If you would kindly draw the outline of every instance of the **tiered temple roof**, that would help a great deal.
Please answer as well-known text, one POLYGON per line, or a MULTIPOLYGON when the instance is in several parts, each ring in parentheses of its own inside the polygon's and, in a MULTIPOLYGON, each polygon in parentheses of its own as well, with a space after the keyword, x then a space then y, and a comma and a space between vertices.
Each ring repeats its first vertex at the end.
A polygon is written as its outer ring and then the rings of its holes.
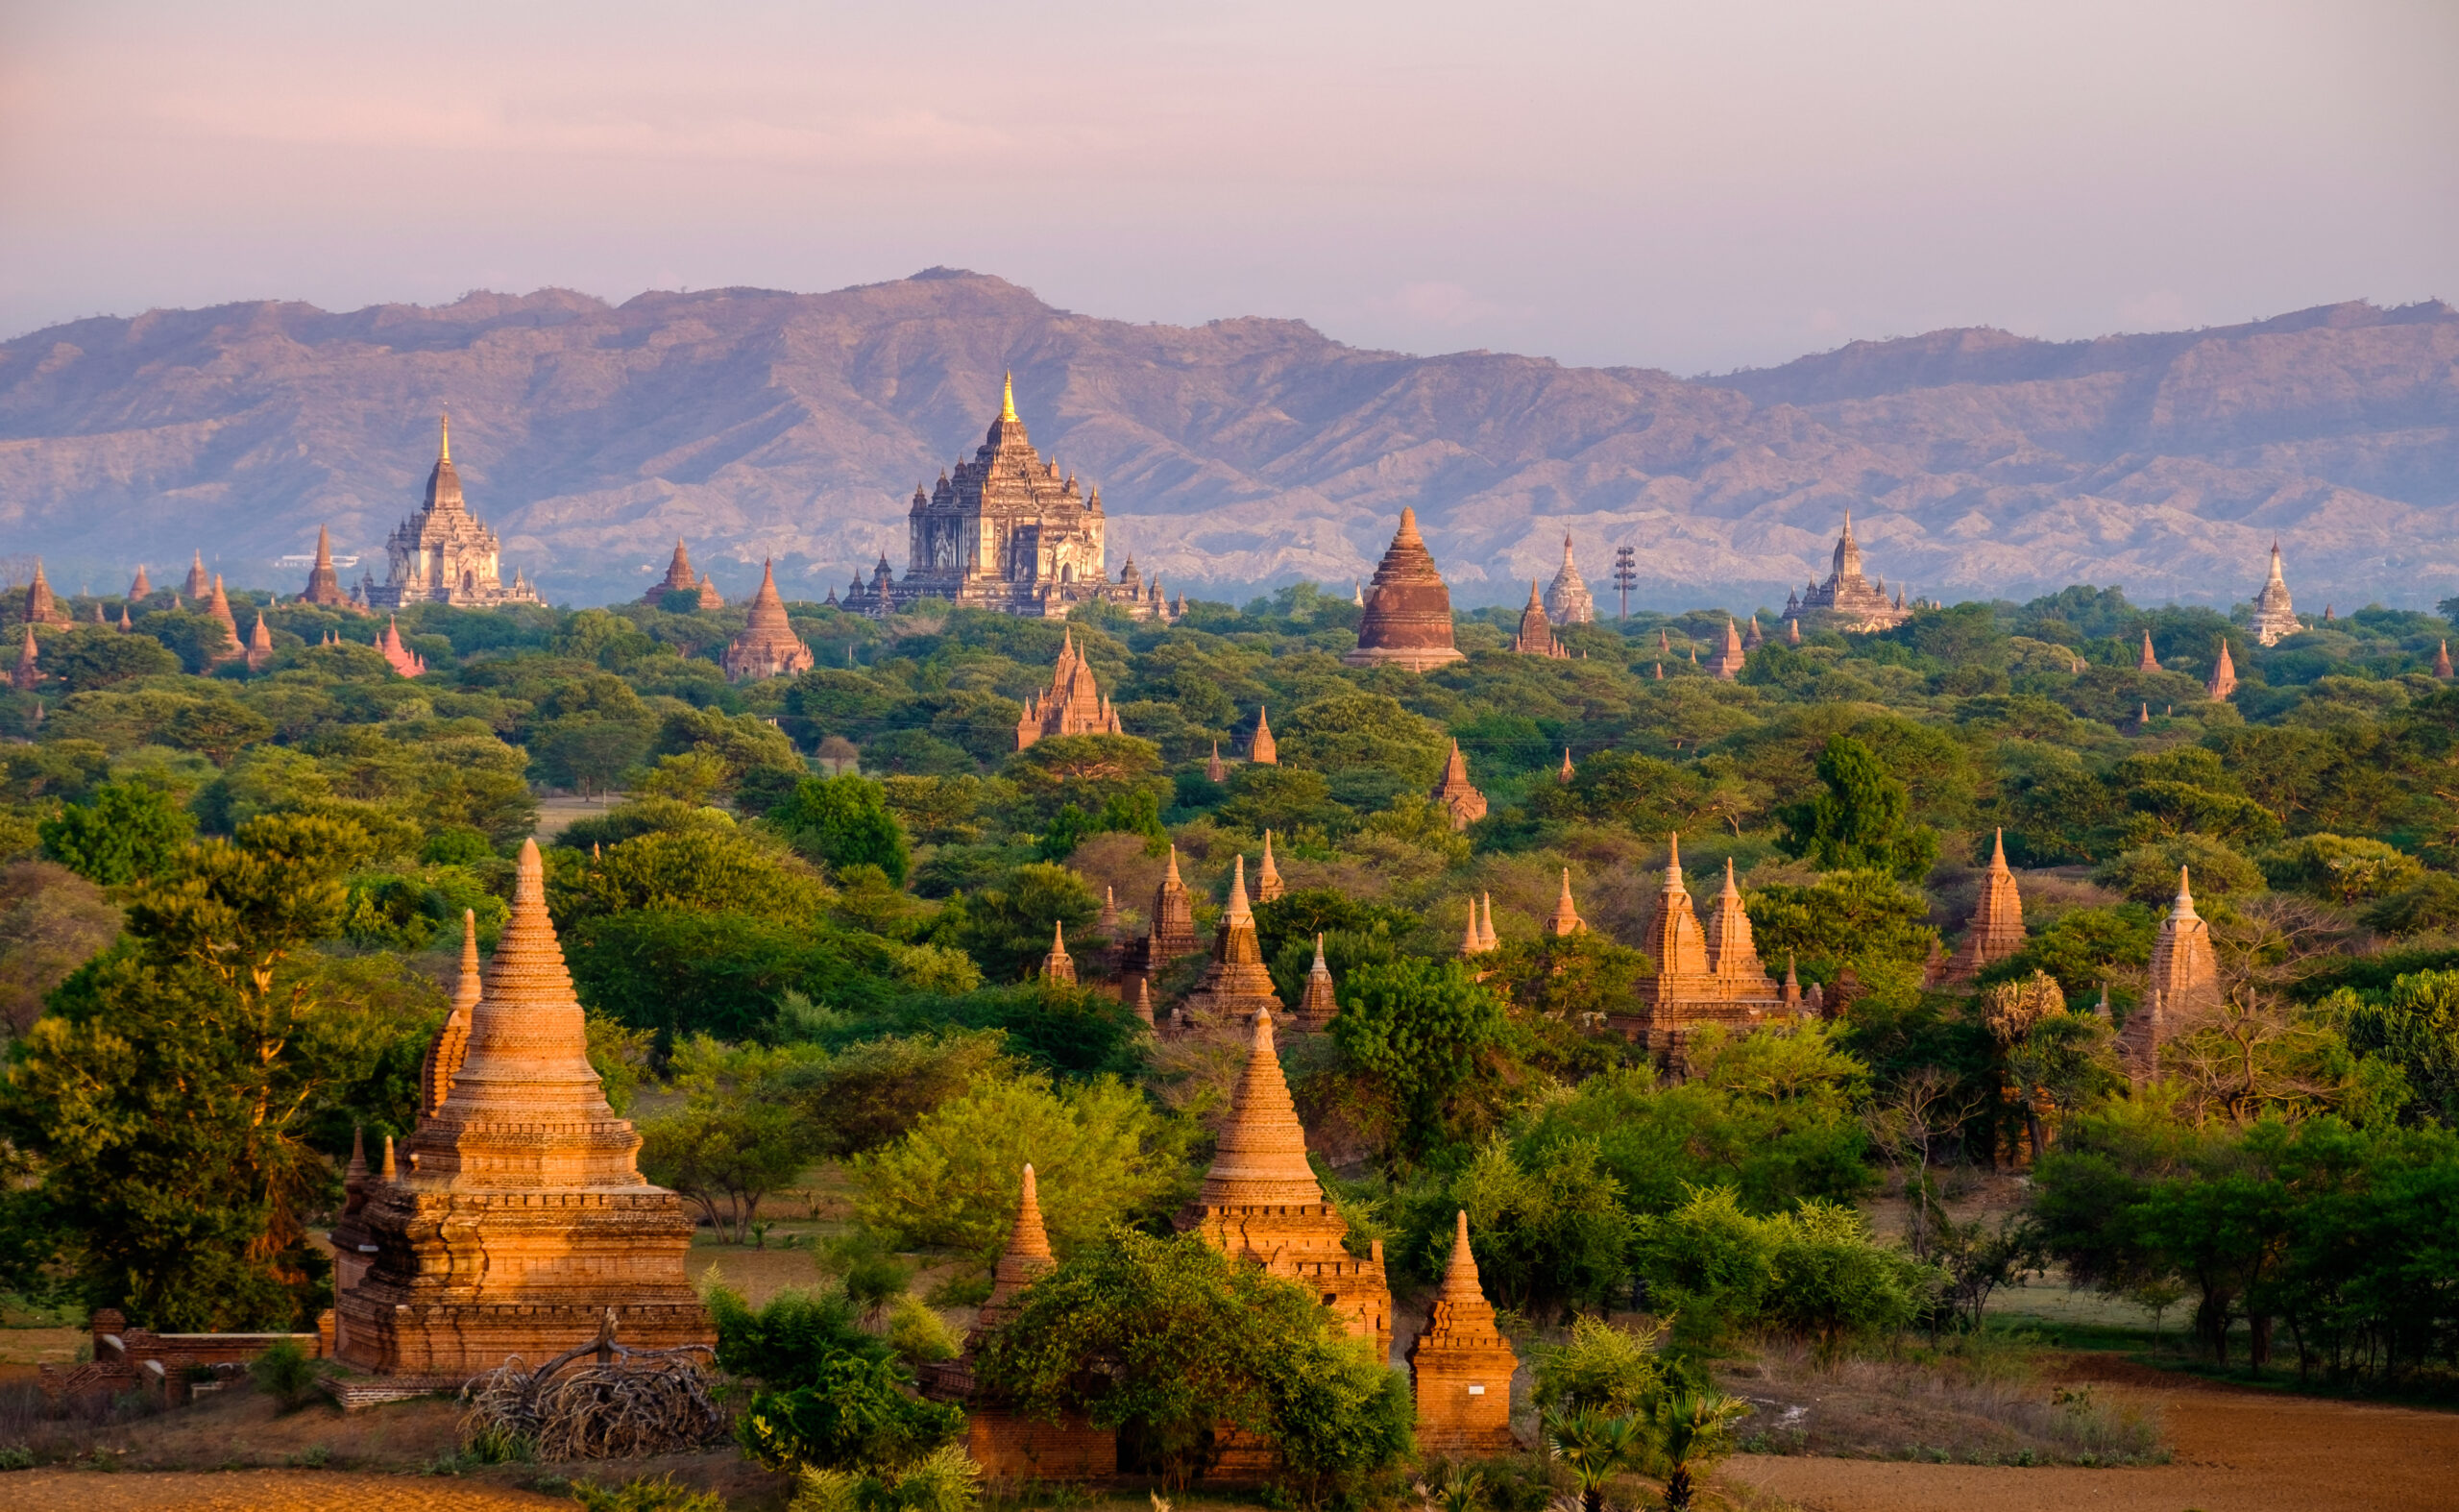
POLYGON ((1147 935, 1129 943, 1121 958, 1121 992, 1127 991, 1128 978, 1132 977, 1138 990, 1148 992, 1150 978, 1166 969, 1172 962, 1196 954, 1203 947, 1194 930, 1192 895, 1181 880, 1177 848, 1170 846, 1165 873, 1156 890, 1147 918, 1147 935))
POLYGON ((1259 705, 1257 725, 1251 742, 1248 759, 1250 763, 1259 765, 1277 765, 1277 744, 1269 727, 1267 708, 1259 705))
POLYGON ((1183 1005, 1187 1012, 1230 1023, 1252 1013, 1266 1014, 1283 1008, 1263 960, 1247 890, 1242 855, 1236 858, 1229 898, 1217 927, 1209 963, 1202 979, 1186 997, 1183 1005))
POLYGON ((404 677, 414 677, 424 674, 427 669, 422 655, 408 648, 402 640, 395 617, 388 616, 387 626, 376 642, 376 647, 396 674, 404 677))
POLYGON ((1723 644, 1707 665, 1711 674, 1721 680, 1731 681, 1736 679, 1745 664, 1747 653, 1735 623, 1729 616, 1724 634, 1723 644))
POLYGON ((1419 672, 1464 657, 1454 644, 1449 594, 1420 534, 1413 509, 1404 508, 1395 536, 1375 573, 1358 630, 1358 645, 1341 659, 1351 666, 1391 665, 1419 672))
POLYGON ((1073 644, 1072 629, 1063 633, 1062 646, 1051 686, 1029 700, 1016 728, 1016 749, 1023 750, 1044 737, 1083 734, 1123 733, 1116 714, 1106 697, 1100 694, 1091 669, 1073 644))
POLYGON ((1057 1266, 1038 1205, 1035 1167, 1028 1162, 1021 1169, 1019 1205, 1009 1241, 994 1268, 992 1291, 979 1309, 976 1331, 996 1328, 1014 1316, 1017 1297, 1039 1277, 1057 1266))
POLYGON ((1939 977, 1944 985, 1959 986, 1970 984, 1984 967, 2012 956, 2022 948, 2026 938, 2019 890, 2006 860, 2001 828, 1993 841, 1993 853, 1986 871, 1982 896, 1964 936, 1939 977))
POLYGON ((2207 923, 2196 912, 2191 895, 2187 869, 2181 866, 2178 892, 2152 950, 2144 995, 2117 1036, 2120 1056, 2135 1080, 2156 1077, 2158 1049, 2174 1033, 2220 1002, 2220 984, 2207 923))
POLYGON ((1453 740, 1444 774, 1431 794, 1432 799, 1449 811, 1454 831, 1463 831, 1486 815, 1488 808, 1486 797, 1471 783, 1465 760, 1456 739, 1453 740))
POLYGON ((1817 618, 1839 629, 1859 631, 1887 629, 1909 618, 1911 611, 1898 599, 1890 602, 1882 577, 1874 583, 1863 575, 1861 549, 1853 534, 1849 509, 1834 550, 1831 575, 1823 582, 1814 583, 1789 598, 1785 613, 1789 618, 1817 618))
POLYGON ((1496 1310, 1484 1295, 1471 1244, 1467 1213, 1457 1212, 1455 1238, 1440 1293, 1432 1305, 1426 1326, 1408 1351, 1416 1407, 1418 1447, 1423 1453, 1487 1454, 1509 1452, 1519 1448, 1510 1430, 1511 1380, 1517 1367, 1516 1353, 1497 1324, 1496 1310))
POLYGON ((206 615, 218 622, 225 631, 225 637, 220 645, 209 649, 206 653, 208 664, 217 664, 240 658, 245 655, 245 648, 220 575, 216 573, 211 580, 209 597, 203 610, 206 615))
POLYGON ((2138 671, 2156 671, 2161 670, 2148 626, 2142 631, 2142 643, 2138 658, 2138 671))
MULTIPOLYGON (((330 549, 329 527, 320 524, 314 561, 306 586, 298 597, 301 601, 329 608, 353 609, 358 607, 340 584, 330 549)), ((140 567, 139 581, 143 580, 140 567)))
POLYGON ((1295 1028, 1304 1032, 1321 1032, 1327 1029, 1338 1011, 1333 981, 1327 963, 1323 935, 1319 933, 1316 939, 1316 951, 1303 996, 1295 1014, 1295 1028))
POLYGON ((2304 629, 2294 611, 2290 592, 2284 581, 2280 549, 2276 539, 2271 548, 2267 579, 2255 597, 2251 626, 2259 645, 2269 646, 2304 629))
POLYGON ((2228 642, 2224 638, 2220 643, 2212 671, 2206 682, 2206 694, 2213 702, 2224 701, 2232 695, 2239 684, 2228 642))
POLYGON ((1389 1359, 1391 1300, 1379 1240, 1373 1242, 1370 1258, 1354 1257, 1344 1246, 1349 1225, 1328 1204, 1306 1158, 1304 1136, 1278 1061, 1270 1012, 1255 1014, 1249 1060, 1234 1088, 1215 1158, 1194 1201, 1179 1215, 1178 1224, 1233 1256, 1251 1257, 1271 1274, 1297 1281, 1337 1311, 1351 1337, 1374 1340, 1376 1361, 1389 1359))
POLYGON ((1566 658, 1568 653, 1554 635, 1547 612, 1542 601, 1537 581, 1532 578, 1529 597, 1521 619, 1512 648, 1515 654, 1561 659, 1566 658))
POLYGON ((1670 836, 1668 861, 1643 946, 1657 963, 1656 973, 1641 982, 1642 1014, 1625 1032, 1653 1051, 1672 1052, 1689 1027, 1704 1022, 1749 1023, 1783 1005, 1781 990, 1760 963, 1730 861, 1709 927, 1702 929, 1681 872, 1677 835, 1670 836))
POLYGON ((186 599, 201 600, 210 593, 211 580, 202 561, 201 549, 193 553, 191 567, 184 579, 182 592, 186 599))
POLYGON ((371 607, 391 607, 428 601, 474 607, 538 602, 537 595, 518 575, 509 587, 501 580, 499 542, 495 532, 469 511, 450 451, 449 418, 440 421, 439 455, 431 470, 421 510, 399 525, 387 539, 388 575, 384 584, 366 583, 360 591, 371 607))
POLYGON ((245 653, 246 664, 251 672, 260 671, 269 664, 275 648, 263 612, 258 610, 245 653))
POLYGON ((773 579, 773 561, 764 560, 763 579, 749 606, 745 626, 732 638, 720 663, 729 680, 740 682, 798 673, 812 669, 816 660, 806 644, 795 634, 773 579))
POLYGON ((1138 620, 1172 619, 1157 576, 1146 583, 1130 561, 1117 583, 1109 581, 1106 562, 1106 518, 1098 487, 1083 493, 1076 478, 1035 451, 1016 410, 1011 374, 1006 380, 1001 409, 972 459, 941 474, 935 490, 916 485, 909 513, 909 568, 902 582, 890 586, 877 574, 866 600, 876 600, 880 612, 928 597, 1020 616, 1063 619, 1075 605, 1099 601, 1117 605, 1138 620))
POLYGON ((1254 900, 1259 903, 1270 903, 1285 895, 1286 889, 1275 864, 1272 830, 1266 829, 1263 836, 1263 849, 1258 870, 1254 900))
POLYGON ((1563 867, 1561 875, 1561 890, 1554 909, 1543 925, 1548 935, 1558 938, 1566 937, 1582 931, 1587 927, 1576 910, 1572 895, 1568 867, 1563 867))
MULTIPOLYGON (((693 1227, 676 1194, 645 1183, 634 1163, 640 1136, 609 1108, 587 1056, 585 1023, 548 915, 542 860, 534 841, 525 843, 518 864, 511 913, 470 1014, 466 1043, 445 1095, 409 1136, 407 1164, 368 1184, 363 1207, 337 1225, 337 1355, 363 1369, 452 1378, 493 1368, 516 1353, 533 1361, 590 1339, 611 1310, 627 1344, 654 1348, 713 1341, 707 1317, 683 1271, 693 1227)), ((440 1042, 431 1060, 439 1065, 450 1059, 440 1042)))
POLYGON ((655 605, 661 603, 667 594, 673 592, 692 592, 697 595, 697 607, 705 611, 723 607, 723 597, 706 575, 695 575, 683 539, 678 536, 667 573, 644 594, 641 602, 655 605))
POLYGON ((1544 600, 1546 613, 1556 625, 1593 622, 1595 616, 1594 597, 1575 566, 1571 537, 1567 533, 1564 542, 1562 565, 1546 590, 1544 600))
POLYGON ((37 557, 35 563, 32 578, 25 592, 21 608, 21 617, 28 624, 70 624, 74 619, 71 613, 60 603, 46 577, 41 558, 37 557))

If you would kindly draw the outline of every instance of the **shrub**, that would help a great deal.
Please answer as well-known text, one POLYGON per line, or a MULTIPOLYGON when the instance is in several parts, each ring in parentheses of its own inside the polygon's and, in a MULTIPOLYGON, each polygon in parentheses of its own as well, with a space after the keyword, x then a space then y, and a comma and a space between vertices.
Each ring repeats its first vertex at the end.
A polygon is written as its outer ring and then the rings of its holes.
POLYGON ((655 1477, 638 1476, 619 1487, 606 1487, 591 1481, 576 1482, 571 1489, 571 1498, 590 1512, 725 1512, 725 1501, 715 1493, 694 1491, 668 1474, 655 1477))
POLYGON ((295 1340, 283 1339, 275 1343, 249 1364, 249 1375, 257 1387, 280 1402, 285 1410, 294 1410, 304 1402, 321 1378, 317 1361, 295 1340))

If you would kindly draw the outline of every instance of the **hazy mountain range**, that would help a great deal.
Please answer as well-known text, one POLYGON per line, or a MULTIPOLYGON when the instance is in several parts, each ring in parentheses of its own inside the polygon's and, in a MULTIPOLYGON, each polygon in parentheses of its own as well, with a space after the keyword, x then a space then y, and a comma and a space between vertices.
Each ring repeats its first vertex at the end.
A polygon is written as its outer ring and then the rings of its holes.
POLYGON ((901 573, 910 493, 980 444, 1010 368, 1023 419, 1045 454, 1103 489, 1112 550, 1202 596, 1306 577, 1341 584, 1369 573, 1406 503, 1465 604, 1519 599, 1530 575, 1550 576, 1568 531, 1602 604, 1614 546, 1637 548, 1647 604, 1768 605, 1825 568, 1838 519, 1849 506, 1873 570, 1925 597, 2027 596, 2080 581, 2121 584, 2139 600, 2233 601, 2251 596, 2276 535, 2301 606, 2426 603, 2459 592, 2459 313, 2447 305, 2325 306, 2246 326, 2053 344, 1980 328, 1854 345, 1771 369, 1698 378, 1477 352, 1423 357, 1345 347, 1300 322, 1249 317, 1192 328, 1137 325, 1059 310, 1001 279, 937 268, 907 280, 816 295, 747 289, 646 294, 617 306, 563 290, 340 312, 272 302, 77 321, 0 343, 0 523, 10 553, 44 552, 60 587, 117 591, 140 559, 164 582, 199 549, 236 583, 294 588, 273 558, 311 548, 319 523, 380 569, 383 536, 417 504, 445 404, 470 502, 551 599, 582 603, 640 592, 680 534, 731 595, 773 553, 790 595, 816 598, 886 552, 901 573))

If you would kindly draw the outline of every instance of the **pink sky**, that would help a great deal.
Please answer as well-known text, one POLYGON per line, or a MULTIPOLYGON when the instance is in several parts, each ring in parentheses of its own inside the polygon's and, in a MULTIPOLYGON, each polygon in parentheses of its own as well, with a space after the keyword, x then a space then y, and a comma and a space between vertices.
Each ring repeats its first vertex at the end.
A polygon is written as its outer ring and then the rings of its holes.
POLYGON ((280 296, 336 307, 560 284, 621 300, 644 289, 742 284, 817 290, 949 264, 1000 274, 1087 313, 1181 323, 1253 313, 1304 318, 1341 339, 1421 352, 1484 347, 1693 372, 1769 362, 1851 340, 1978 323, 2051 337, 2236 321, 2330 301, 2459 296, 2459 4, 2229 0, 1846 3, 789 5, 140 5, 0 6, 0 335, 81 315, 280 296))

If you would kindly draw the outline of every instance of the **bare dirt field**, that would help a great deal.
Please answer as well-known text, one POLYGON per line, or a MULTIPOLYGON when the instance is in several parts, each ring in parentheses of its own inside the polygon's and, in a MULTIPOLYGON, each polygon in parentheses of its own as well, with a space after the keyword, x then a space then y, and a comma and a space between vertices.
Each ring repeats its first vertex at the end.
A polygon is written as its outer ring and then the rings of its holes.
POLYGON ((2071 1375, 2134 1400, 2159 1415, 2175 1453, 2172 1464, 2121 1469, 2017 1468, 1783 1456, 1738 1456, 1721 1476, 1797 1504, 1807 1512, 2037 1512, 2041 1508, 2087 1508, 2097 1512, 2270 1512, 2292 1506, 2302 1512, 2439 1512, 2459 1504, 2459 1414, 2317 1400, 2187 1379, 2104 1356, 2079 1358, 2071 1375))

